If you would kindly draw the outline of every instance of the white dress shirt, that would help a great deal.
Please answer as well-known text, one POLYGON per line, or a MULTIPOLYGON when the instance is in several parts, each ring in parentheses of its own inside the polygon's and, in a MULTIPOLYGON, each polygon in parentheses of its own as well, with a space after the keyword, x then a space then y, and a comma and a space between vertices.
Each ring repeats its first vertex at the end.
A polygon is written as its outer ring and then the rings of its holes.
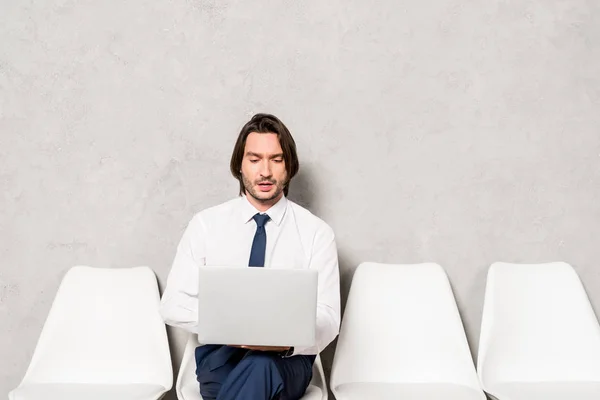
MULTIPOLYGON (((252 243, 256 230, 256 224, 252 217, 259 211, 243 196, 202 211, 194 216, 188 225, 179 244, 161 301, 161 314, 167 324, 183 328, 193 333, 197 332, 198 265, 248 266, 252 243)), ((318 285, 316 335, 316 346, 294 349, 294 354, 317 354, 333 341, 339 332, 340 320, 340 288, 337 250, 333 231, 325 222, 284 196, 266 212, 270 218, 265 227, 267 239, 264 268, 299 268, 314 269, 318 271, 318 285)))

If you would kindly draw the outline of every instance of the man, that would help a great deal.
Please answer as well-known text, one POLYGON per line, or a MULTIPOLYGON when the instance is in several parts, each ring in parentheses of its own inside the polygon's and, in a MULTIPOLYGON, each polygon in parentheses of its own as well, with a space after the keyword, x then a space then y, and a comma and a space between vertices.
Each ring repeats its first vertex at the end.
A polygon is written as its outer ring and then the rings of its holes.
POLYGON ((287 199, 290 182, 299 169, 295 143, 287 127, 275 115, 257 114, 242 128, 234 148, 230 165, 231 172, 240 184, 240 197, 197 213, 187 226, 179 245, 161 302, 161 312, 167 324, 183 328, 193 333, 197 332, 197 268, 202 265, 234 265, 258 267, 308 268, 318 270, 318 287, 316 333, 316 345, 308 348, 261 347, 239 344, 209 345, 199 346, 195 353, 197 367, 196 372, 203 399, 236 400, 277 400, 299 399, 303 395, 312 377, 312 365, 316 356, 339 334, 340 316, 340 294, 337 250, 332 229, 324 222, 300 206, 287 199))

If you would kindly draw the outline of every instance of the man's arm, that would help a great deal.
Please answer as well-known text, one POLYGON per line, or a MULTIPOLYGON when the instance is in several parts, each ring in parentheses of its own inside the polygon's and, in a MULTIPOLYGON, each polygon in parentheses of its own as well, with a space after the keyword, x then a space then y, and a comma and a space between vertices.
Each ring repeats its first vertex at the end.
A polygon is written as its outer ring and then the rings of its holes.
POLYGON ((299 348, 295 348, 293 354, 295 355, 299 354, 312 355, 319 353, 332 342, 339 333, 341 316, 340 305, 340 287, 338 257, 334 234, 331 228, 324 224, 316 233, 313 253, 311 259, 309 268, 318 270, 317 316, 316 327, 316 345, 311 347, 299 348))
POLYGON ((160 311, 163 318, 167 324, 185 329, 193 333, 197 332, 198 288, 198 267, 205 264, 205 251, 204 247, 205 235, 205 228, 200 218, 197 214, 189 223, 180 241, 161 301, 160 311))

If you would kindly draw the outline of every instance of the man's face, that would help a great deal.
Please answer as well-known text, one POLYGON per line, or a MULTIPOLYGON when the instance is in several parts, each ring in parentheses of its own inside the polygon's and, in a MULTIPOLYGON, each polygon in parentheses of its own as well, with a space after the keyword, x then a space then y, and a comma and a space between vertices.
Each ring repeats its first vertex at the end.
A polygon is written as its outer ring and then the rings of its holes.
POLYGON ((262 205, 273 205, 280 199, 283 194, 283 190, 287 182, 287 173, 283 156, 283 152, 277 135, 272 133, 259 133, 253 132, 248 135, 245 146, 244 155, 242 162, 242 174, 243 182, 247 195, 262 205))

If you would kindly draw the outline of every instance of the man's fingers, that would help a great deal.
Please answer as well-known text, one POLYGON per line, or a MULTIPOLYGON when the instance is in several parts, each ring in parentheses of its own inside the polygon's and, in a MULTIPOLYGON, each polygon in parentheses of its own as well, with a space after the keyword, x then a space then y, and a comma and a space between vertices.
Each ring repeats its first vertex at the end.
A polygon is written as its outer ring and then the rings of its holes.
POLYGON ((280 346, 240 346, 243 348, 251 350, 262 351, 284 351, 289 349, 288 347, 280 346))

